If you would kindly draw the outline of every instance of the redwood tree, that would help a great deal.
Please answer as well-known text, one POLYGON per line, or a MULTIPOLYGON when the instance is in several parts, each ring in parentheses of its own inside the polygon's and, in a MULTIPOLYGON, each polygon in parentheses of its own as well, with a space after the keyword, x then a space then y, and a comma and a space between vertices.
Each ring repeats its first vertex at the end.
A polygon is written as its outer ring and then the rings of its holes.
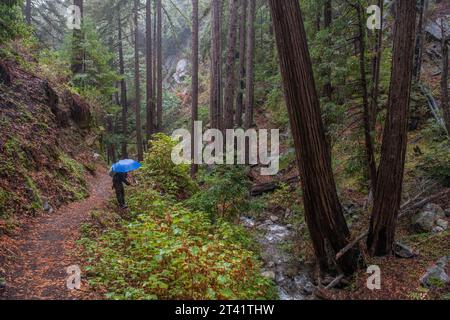
POLYGON ((32 5, 31 0, 26 0, 25 9, 25 20, 28 25, 32 25, 31 24, 32 5))
POLYGON ((414 51, 414 43, 416 12, 415 1, 395 1, 396 18, 394 24, 392 70, 391 83, 387 108, 387 117, 383 137, 382 151, 374 202, 374 206, 370 224, 369 234, 367 244, 370 254, 380 256, 391 253, 394 241, 397 217, 399 212, 401 200, 404 169, 407 145, 407 133, 414 51))
POLYGON ((255 30, 256 6, 256 0, 248 0, 248 18, 247 41, 247 52, 246 73, 247 71, 246 80, 246 84, 245 105, 246 109, 245 116, 245 128, 247 129, 253 126, 254 114, 254 58, 255 36, 255 30))
MULTIPOLYGON (((329 29, 331 27, 333 14, 332 7, 332 1, 330 0, 325 0, 324 5, 324 27, 325 29, 329 29)), ((326 81, 324 87, 324 93, 328 100, 329 101, 333 100, 332 99, 332 93, 331 74, 331 70, 328 66, 325 71, 325 75, 326 81)), ((331 31, 329 31, 329 33, 327 37, 329 42, 332 38, 331 35, 331 31)))
POLYGON ((225 90, 224 113, 224 129, 234 129, 234 108, 235 86, 236 86, 235 79, 235 57, 236 53, 237 33, 238 0, 230 0, 229 19, 228 29, 227 46, 228 51, 227 56, 225 68, 225 90))
POLYGON ((83 30, 82 32, 83 24, 83 14, 84 16, 83 0, 74 0, 73 3, 74 5, 79 7, 81 16, 81 29, 74 29, 73 31, 72 54, 73 55, 72 62, 71 70, 75 75, 83 72, 84 68, 84 51, 82 47, 83 39, 83 30))
POLYGON ((158 132, 162 132, 163 110, 163 90, 162 67, 162 4, 161 0, 157 0, 157 63, 156 61, 157 67, 157 128, 158 132))
POLYGON ((191 176, 195 177, 198 167, 194 162, 195 158, 195 142, 194 129, 195 123, 198 119, 198 93, 199 79, 198 75, 199 63, 199 13, 198 0, 192 0, 192 5, 193 9, 192 16, 192 91, 191 96, 192 94, 191 134, 192 156, 191 176))
POLYGON ((118 42, 119 64, 119 72, 121 76, 120 87, 120 101, 122 108, 122 135, 123 135, 121 155, 124 159, 128 158, 127 144, 128 134, 128 121, 127 116, 128 112, 127 91, 125 76, 124 58, 123 49, 123 42, 121 14, 121 7, 119 2, 117 7, 118 31, 118 42))
POLYGON ((373 55, 372 62, 372 68, 373 84, 371 94, 370 114, 371 128, 372 135, 375 134, 378 109, 378 100, 380 81, 381 60, 382 56, 383 46, 383 36, 384 4, 384 0, 378 0, 378 5, 381 11, 380 12, 381 19, 380 24, 380 29, 376 33, 376 37, 373 55))
POLYGON ((133 17, 134 25, 134 32, 135 46, 134 50, 135 52, 134 57, 135 55, 135 105, 136 127, 136 140, 137 144, 138 160, 141 161, 143 160, 143 144, 142 135, 141 112, 141 99, 140 76, 140 70, 139 47, 139 39, 138 24, 139 20, 138 18, 139 14, 139 10, 140 0, 134 0, 134 19, 133 17))
POLYGON ((414 63, 413 72, 413 76, 415 80, 419 80, 420 78, 422 62, 423 47, 424 41, 424 21, 425 13, 427 5, 427 0, 419 0, 419 6, 418 4, 419 13, 419 17, 418 21, 417 32, 415 42, 414 63))
POLYGON ((148 142, 151 136, 154 132, 154 111, 153 88, 153 64, 152 25, 152 0, 147 0, 146 7, 146 97, 146 138, 148 142))
POLYGON ((221 14, 222 6, 220 0, 212 0, 211 9, 211 19, 212 23, 211 32, 211 72, 210 105, 211 128, 222 129, 222 96, 221 71, 222 65, 221 60, 221 14))
POLYGON ((365 147, 367 170, 371 185, 371 190, 374 194, 376 188, 377 170, 375 157, 374 142, 372 134, 372 123, 370 107, 366 70, 366 44, 365 21, 363 11, 363 7, 359 3, 354 6, 356 10, 358 18, 358 33, 359 31, 358 40, 359 47, 360 69, 360 81, 363 104, 363 121, 364 127, 365 147))
POLYGON ((450 138, 450 108, 448 98, 449 100, 448 93, 448 66, 449 52, 448 54, 449 37, 446 33, 445 22, 445 18, 441 18, 442 41, 441 46, 442 62, 441 85, 441 107, 443 112, 445 125, 446 125, 448 135, 450 138))
POLYGON ((242 127, 244 100, 245 81, 246 65, 246 40, 247 32, 246 34, 247 26, 247 0, 241 0, 240 6, 241 8, 240 16, 239 37, 239 68, 238 66, 239 74, 239 79, 238 84, 239 86, 236 101, 236 108, 235 123, 238 127, 242 127))
MULTIPOLYGON (((269 0, 275 31, 286 100, 295 146, 302 184, 305 212, 306 219, 317 259, 322 270, 328 269, 328 248, 333 251, 333 255, 346 246, 349 242, 350 235, 337 194, 331 163, 329 148, 327 144, 321 116, 319 99, 317 94, 304 24, 298 0, 269 0)), ((356 250, 349 250, 337 263, 342 271, 347 274, 353 273, 356 268, 356 250)))

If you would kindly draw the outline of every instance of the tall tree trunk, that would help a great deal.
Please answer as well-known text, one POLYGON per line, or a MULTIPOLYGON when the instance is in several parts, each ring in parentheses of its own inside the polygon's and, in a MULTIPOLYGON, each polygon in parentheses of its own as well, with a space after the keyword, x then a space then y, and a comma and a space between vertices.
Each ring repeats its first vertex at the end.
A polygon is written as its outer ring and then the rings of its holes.
POLYGON ((83 14, 84 10, 83 5, 83 0, 73 0, 73 4, 79 7, 81 16, 81 29, 73 29, 72 56, 73 54, 71 70, 74 75, 82 73, 84 70, 84 51, 82 47, 83 39, 84 37, 82 29, 83 27, 83 14))
POLYGON ((447 129, 448 135, 450 139, 450 110, 448 92, 448 63, 449 55, 448 51, 449 39, 450 35, 446 35, 445 30, 446 30, 445 25, 444 18, 441 19, 442 23, 441 27, 442 31, 442 42, 441 46, 442 52, 442 62, 441 85, 441 107, 443 112, 445 124, 447 129))
POLYGON ((123 41, 122 28, 121 15, 120 2, 117 7, 118 13, 118 40, 119 62, 119 72, 121 76, 120 87, 120 100, 122 108, 122 131, 123 137, 121 149, 121 155, 123 159, 127 159, 128 157, 127 143, 128 137, 128 121, 127 116, 128 112, 127 91, 126 81, 125 76, 124 57, 123 50, 123 41))
POLYGON ((139 18, 138 20, 140 1, 138 0, 134 0, 134 23, 135 53, 135 104, 136 126, 136 137, 138 157, 138 161, 143 161, 143 144, 142 135, 141 112, 141 99, 140 76, 140 70, 139 47, 139 37, 138 26, 139 18))
POLYGON ((240 41, 239 48, 239 79, 238 83, 239 87, 236 102, 236 112, 235 123, 238 127, 242 127, 244 104, 245 76, 246 76, 246 40, 247 32, 246 34, 247 26, 247 0, 241 0, 240 5, 241 9, 240 16, 239 37, 240 41))
POLYGON ((211 78, 210 101, 210 106, 211 128, 222 129, 222 94, 221 71, 222 65, 221 60, 221 14, 222 6, 220 0, 212 0, 212 32, 211 36, 212 40, 211 48, 211 78))
POLYGON ((245 105, 246 109, 245 116, 245 128, 247 129, 253 127, 254 117, 254 58, 255 36, 255 29, 256 5, 256 0, 248 0, 248 13, 247 46, 246 79, 246 84, 245 105))
POLYGON ((416 36, 415 45, 415 54, 413 72, 413 76, 414 80, 419 80, 420 78, 421 71, 422 57, 424 37, 423 27, 424 21, 424 16, 427 4, 425 0, 420 0, 419 5, 419 18, 416 36))
POLYGON ((32 7, 31 0, 26 0, 25 11, 25 20, 28 25, 31 25, 31 21, 32 7))
MULTIPOLYGON (((329 268, 328 261, 327 247, 336 253, 349 244, 350 233, 347 226, 338 197, 332 170, 329 148, 326 141, 324 127, 322 122, 319 99, 316 90, 312 67, 303 20, 298 0, 269 0, 270 7, 272 12, 286 99, 293 135, 302 184, 306 219, 309 229, 316 256, 322 270, 329 268)), ((356 268, 356 250, 349 250, 337 263, 345 274, 352 274, 356 268)))
POLYGON ((192 0, 193 11, 192 14, 192 90, 191 97, 192 95, 191 126, 191 136, 192 156, 191 175, 193 178, 197 175, 198 167, 194 160, 196 160, 195 154, 199 145, 196 149, 195 143, 196 143, 194 134, 195 122, 198 121, 198 95, 199 79, 198 75, 199 65, 199 11, 198 0, 192 0))
POLYGON ((407 132, 414 51, 414 43, 416 12, 415 1, 395 1, 396 16, 394 26, 392 68, 391 83, 388 104, 388 112, 383 137, 382 152, 374 201, 374 206, 371 219, 367 244, 370 254, 380 256, 391 253, 395 235, 396 223, 401 201, 403 178, 407 144, 407 132))
POLYGON ((152 24, 152 0, 147 0, 146 7, 146 98, 146 136, 147 142, 150 141, 151 136, 154 132, 154 122, 155 106, 153 98, 153 63, 152 24))
POLYGON ((371 95, 370 118, 372 135, 374 135, 376 130, 376 125, 378 110, 378 100, 380 80, 381 60, 383 48, 383 27, 384 17, 383 19, 384 11, 384 0, 378 0, 378 5, 381 10, 380 14, 381 16, 381 23, 380 28, 376 33, 376 41, 373 54, 372 66, 373 84, 371 95))
MULTIPOLYGON (((156 109, 157 86, 157 22, 157 18, 156 1, 154 1, 153 6, 154 10, 153 15, 153 65, 153 73, 152 77, 153 87, 153 96, 154 106, 156 109)), ((154 118, 155 131, 157 131, 158 130, 157 125, 157 112, 155 109, 155 120, 154 118)))
POLYGON ((367 170, 371 184, 371 189, 374 194, 376 187, 377 170, 374 149, 374 140, 372 135, 371 114, 369 109, 368 90, 366 71, 366 43, 365 24, 362 5, 357 4, 356 7, 358 18, 358 23, 359 35, 358 39, 360 55, 360 78, 363 101, 363 119, 364 125, 365 147, 367 170))
POLYGON ((162 56, 162 0, 157 0, 157 21, 158 19, 157 26, 157 128, 158 132, 161 132, 163 128, 163 92, 162 63, 163 65, 162 56))
MULTIPOLYGON (((324 28, 326 29, 330 28, 330 27, 332 23, 332 1, 330 0, 326 0, 324 4, 324 28)), ((330 68, 326 68, 326 81, 324 87, 324 95, 327 97, 328 101, 332 101, 332 90, 333 92, 331 81, 331 70, 330 68)), ((330 33, 328 37, 328 42, 332 40, 331 34, 330 33)))
POLYGON ((235 61, 237 37, 237 26, 238 8, 239 0, 230 0, 230 7, 228 28, 227 45, 228 50, 226 63, 225 70, 225 90, 224 113, 224 129, 234 129, 234 102, 236 85, 235 68, 235 61))
MULTIPOLYGON (((107 152, 108 164, 110 161, 114 164, 117 160, 115 147, 114 143, 111 142, 110 138, 107 147, 107 152)), ((114 116, 112 115, 108 115, 106 116, 107 130, 109 137, 112 137, 115 133, 114 121, 114 116)))

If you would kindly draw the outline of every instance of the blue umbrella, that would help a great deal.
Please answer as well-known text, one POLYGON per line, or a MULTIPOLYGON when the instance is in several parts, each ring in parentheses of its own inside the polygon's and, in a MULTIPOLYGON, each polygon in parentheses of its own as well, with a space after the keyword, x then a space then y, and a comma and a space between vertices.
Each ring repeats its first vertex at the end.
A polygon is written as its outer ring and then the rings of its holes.
POLYGON ((112 166, 112 171, 118 173, 126 173, 139 169, 142 165, 142 164, 134 160, 128 159, 124 160, 122 160, 116 163, 112 166))

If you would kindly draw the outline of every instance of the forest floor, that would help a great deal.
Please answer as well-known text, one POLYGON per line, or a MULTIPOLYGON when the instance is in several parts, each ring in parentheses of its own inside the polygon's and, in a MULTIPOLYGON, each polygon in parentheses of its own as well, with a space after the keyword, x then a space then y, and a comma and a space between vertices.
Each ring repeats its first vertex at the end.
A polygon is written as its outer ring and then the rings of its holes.
POLYGON ((42 299, 49 300, 94 299, 99 298, 89 288, 88 284, 83 281, 81 290, 68 290, 66 283, 69 276, 66 271, 69 266, 80 265, 82 260, 76 248, 76 242, 79 238, 82 225, 89 220, 91 211, 105 207, 112 195, 110 178, 103 167, 98 166, 95 174, 87 177, 88 184, 90 192, 90 196, 84 200, 64 206, 50 214, 43 215, 21 226, 21 232, 17 232, 18 237, 12 239, 15 256, 8 267, 5 278, 6 285, 0 291, 0 299, 24 299, 33 300, 42 299))

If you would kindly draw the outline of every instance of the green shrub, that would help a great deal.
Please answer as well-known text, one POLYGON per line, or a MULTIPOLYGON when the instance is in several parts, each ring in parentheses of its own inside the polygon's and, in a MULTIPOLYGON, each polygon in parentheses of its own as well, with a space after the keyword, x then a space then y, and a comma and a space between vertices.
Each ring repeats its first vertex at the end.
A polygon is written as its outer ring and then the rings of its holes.
POLYGON ((20 36, 25 36, 29 34, 29 31, 23 20, 23 16, 20 4, 19 5, 20 1, 14 0, 9 0, 0 2, 0 43, 6 42, 8 40, 13 39, 20 36))
POLYGON ((92 285, 106 288, 106 297, 110 299, 259 299, 274 298, 275 294, 271 282, 260 275, 260 263, 253 252, 246 247, 252 242, 244 229, 222 221, 212 225, 206 214, 202 212, 189 210, 163 197, 155 190, 139 190, 135 188, 129 198, 129 210, 135 218, 130 222, 123 222, 121 227, 107 230, 98 238, 81 240, 91 264, 86 268, 92 285))
POLYGON ((171 137, 163 134, 155 134, 152 139, 150 148, 150 152, 146 154, 141 170, 138 173, 138 178, 145 188, 154 188, 168 195, 186 199, 196 191, 197 187, 189 174, 189 165, 177 165, 173 163, 171 156, 172 150, 177 144, 171 137))
POLYGON ((217 166, 210 172, 204 173, 200 178, 203 184, 202 189, 187 201, 188 206, 195 210, 203 211, 209 213, 212 220, 214 221, 218 218, 229 219, 237 218, 243 212, 251 210, 251 205, 249 197, 249 193, 250 183, 247 177, 245 166, 217 166))

